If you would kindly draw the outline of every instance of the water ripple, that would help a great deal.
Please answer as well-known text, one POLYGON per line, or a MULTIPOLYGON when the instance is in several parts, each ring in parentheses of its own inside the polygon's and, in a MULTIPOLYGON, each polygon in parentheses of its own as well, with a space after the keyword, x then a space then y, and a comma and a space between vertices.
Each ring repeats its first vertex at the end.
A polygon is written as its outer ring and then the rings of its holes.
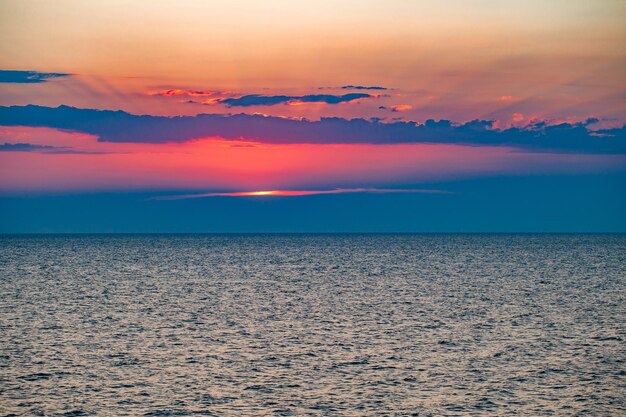
POLYGON ((626 237, 618 235, 519 236, 303 235, 181 236, 50 236, 0 237, 0 405, 3 415, 80 416, 205 416, 229 415, 326 416, 399 415, 626 415, 625 326, 626 237))

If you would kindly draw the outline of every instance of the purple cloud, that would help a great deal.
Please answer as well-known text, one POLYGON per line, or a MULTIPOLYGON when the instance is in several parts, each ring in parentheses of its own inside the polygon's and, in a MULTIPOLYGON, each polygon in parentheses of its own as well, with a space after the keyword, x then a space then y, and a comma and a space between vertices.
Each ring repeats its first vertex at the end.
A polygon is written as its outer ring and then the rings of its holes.
POLYGON ((320 144, 343 143, 395 144, 402 143, 423 143, 507 146, 515 147, 530 151, 617 154, 626 154, 626 128, 591 130, 588 126, 596 123, 598 119, 589 119, 585 122, 550 125, 542 122, 523 127, 496 129, 490 120, 476 120, 460 124, 447 120, 428 120, 423 123, 398 121, 390 123, 384 123, 377 119, 369 120, 363 119, 325 118, 315 121, 246 114, 229 115, 215 114, 204 114, 172 117, 131 114, 123 111, 84 109, 62 106, 55 108, 31 105, 21 106, 0 107, 0 125, 17 126, 46 127, 78 131, 99 136, 99 141, 150 143, 182 142, 205 137, 219 137, 230 140, 244 140, 268 143, 316 143, 320 144))

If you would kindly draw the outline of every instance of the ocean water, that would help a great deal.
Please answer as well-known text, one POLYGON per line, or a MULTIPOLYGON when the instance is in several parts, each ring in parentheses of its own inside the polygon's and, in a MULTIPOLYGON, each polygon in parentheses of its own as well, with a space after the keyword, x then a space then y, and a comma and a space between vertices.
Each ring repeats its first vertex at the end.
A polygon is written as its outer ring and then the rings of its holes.
POLYGON ((95 236, 0 236, 0 415, 83 416, 292 415, 296 416, 431 415, 626 415, 626 235, 193 235, 95 236))

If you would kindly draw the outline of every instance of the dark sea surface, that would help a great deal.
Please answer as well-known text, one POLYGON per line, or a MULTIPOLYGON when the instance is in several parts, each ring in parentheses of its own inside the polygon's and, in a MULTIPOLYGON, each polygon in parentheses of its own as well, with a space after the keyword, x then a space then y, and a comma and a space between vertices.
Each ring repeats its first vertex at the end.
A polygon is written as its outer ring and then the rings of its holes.
POLYGON ((398 415, 602 415, 626 415, 626 235, 98 235, 90 236, 0 236, 0 415, 60 416, 319 415, 327 416, 398 415))

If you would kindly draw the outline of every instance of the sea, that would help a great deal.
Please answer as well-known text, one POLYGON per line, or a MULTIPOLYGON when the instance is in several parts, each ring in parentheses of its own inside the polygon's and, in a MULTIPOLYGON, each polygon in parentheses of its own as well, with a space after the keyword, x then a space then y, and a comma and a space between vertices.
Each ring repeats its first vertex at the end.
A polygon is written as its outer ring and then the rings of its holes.
POLYGON ((599 416, 626 415, 626 235, 522 235, 303 234, 213 235, 0 235, 0 416, 599 416))

